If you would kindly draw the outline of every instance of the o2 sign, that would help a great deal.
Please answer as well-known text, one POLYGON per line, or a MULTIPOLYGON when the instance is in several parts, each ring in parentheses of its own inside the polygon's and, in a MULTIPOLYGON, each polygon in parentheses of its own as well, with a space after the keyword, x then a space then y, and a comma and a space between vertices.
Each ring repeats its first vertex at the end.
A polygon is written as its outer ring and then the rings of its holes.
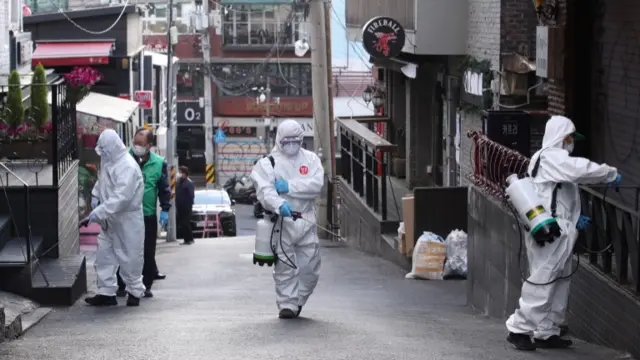
POLYGON ((178 124, 189 125, 197 125, 204 124, 205 120, 204 108, 200 106, 199 101, 177 101, 177 120, 178 124))

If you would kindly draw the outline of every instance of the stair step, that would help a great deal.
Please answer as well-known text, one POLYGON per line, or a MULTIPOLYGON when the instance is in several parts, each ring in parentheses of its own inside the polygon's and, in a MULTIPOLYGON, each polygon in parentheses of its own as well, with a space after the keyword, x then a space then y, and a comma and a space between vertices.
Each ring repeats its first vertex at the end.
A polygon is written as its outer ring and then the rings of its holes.
POLYGON ((56 259, 46 258, 42 258, 34 268, 32 280, 31 284, 32 288, 33 299, 44 305, 69 306, 73 304, 87 289, 86 266, 86 260, 84 255, 72 255, 60 257, 56 259))
MULTIPOLYGON (((0 268, 5 267, 25 266, 28 262, 26 258, 27 254, 27 243, 26 238, 21 237, 19 238, 13 238, 6 243, 0 250, 0 268)), ((34 257, 39 254, 42 249, 43 242, 43 238, 39 236, 32 236, 32 253, 34 257)))

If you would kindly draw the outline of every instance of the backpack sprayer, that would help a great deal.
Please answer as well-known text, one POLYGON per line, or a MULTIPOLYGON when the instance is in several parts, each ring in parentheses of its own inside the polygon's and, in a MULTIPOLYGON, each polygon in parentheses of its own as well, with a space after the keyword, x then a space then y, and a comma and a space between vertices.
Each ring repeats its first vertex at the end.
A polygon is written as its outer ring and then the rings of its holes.
POLYGON ((545 209, 536 192, 531 177, 527 176, 521 176, 513 174, 506 178, 507 187, 505 191, 507 199, 516 211, 520 218, 524 223, 525 230, 529 232, 538 245, 543 246, 547 242, 552 243, 555 239, 561 235, 561 229, 555 217, 545 209))
MULTIPOLYGON (((286 253, 284 255, 286 259, 281 259, 277 253, 277 247, 278 243, 274 240, 274 236, 279 236, 280 246, 282 249, 282 227, 284 218, 276 214, 265 211, 265 218, 260 219, 257 223, 253 259, 253 264, 257 264, 262 267, 265 264, 270 267, 279 261, 294 269, 298 269, 286 253)), ((299 219, 303 220, 322 230, 323 230, 341 239, 339 235, 302 217, 301 212, 292 212, 292 219, 295 221, 299 219)))
MULTIPOLYGON (((270 267, 279 261, 281 261, 291 268, 297 268, 291 259, 290 259, 285 252, 286 262, 277 255, 277 242, 274 242, 274 235, 279 236, 280 246, 282 249, 282 227, 284 218, 274 213, 265 211, 265 217, 257 222, 254 251, 253 256, 253 264, 257 264, 262 267, 265 264, 270 267)), ((301 212, 292 212, 292 217, 294 221, 302 218, 301 212)))

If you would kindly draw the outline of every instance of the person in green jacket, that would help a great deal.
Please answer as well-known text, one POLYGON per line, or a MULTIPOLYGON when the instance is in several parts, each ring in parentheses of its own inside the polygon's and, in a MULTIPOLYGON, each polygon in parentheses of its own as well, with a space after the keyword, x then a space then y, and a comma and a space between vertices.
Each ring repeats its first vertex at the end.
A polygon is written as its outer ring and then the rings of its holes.
MULTIPOLYGON (((145 229, 144 252, 143 283, 146 288, 145 297, 152 297, 151 288, 155 279, 165 279, 165 275, 159 274, 155 258, 157 238, 158 223, 164 227, 168 225, 168 213, 171 207, 170 199, 171 195, 167 165, 165 158, 149 150, 154 142, 153 133, 145 128, 136 130, 133 141, 133 145, 129 152, 139 165, 143 174, 144 182, 143 210, 145 229), (158 221, 157 212, 158 200, 162 211, 158 221)), ((118 296, 125 296, 124 284, 118 275, 119 291, 118 296)))

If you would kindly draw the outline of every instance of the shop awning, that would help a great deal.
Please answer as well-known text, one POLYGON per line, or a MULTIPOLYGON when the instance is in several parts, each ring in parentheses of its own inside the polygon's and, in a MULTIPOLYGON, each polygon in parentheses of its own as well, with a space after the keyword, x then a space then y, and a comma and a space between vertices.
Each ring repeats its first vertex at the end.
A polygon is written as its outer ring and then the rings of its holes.
MULTIPOLYGON (((155 67, 156 66, 166 67, 168 62, 168 55, 152 51, 145 51, 144 54, 146 56, 151 56, 152 58, 152 63, 155 67)), ((178 58, 174 56, 173 59, 173 64, 177 63, 179 59, 178 58)))
MULTIPOLYGON (((98 93, 90 92, 83 100, 76 105, 76 111, 85 114, 122 123, 125 123, 134 113, 138 108, 139 103, 134 101, 111 96, 98 93)), ((49 93, 49 104, 51 104, 51 93, 49 93)))
POLYGON ((35 67, 39 62, 45 67, 68 66, 101 65, 109 63, 109 57, 111 56, 114 46, 114 40, 104 40, 100 41, 40 41, 36 42, 36 48, 32 55, 32 63, 35 67))

